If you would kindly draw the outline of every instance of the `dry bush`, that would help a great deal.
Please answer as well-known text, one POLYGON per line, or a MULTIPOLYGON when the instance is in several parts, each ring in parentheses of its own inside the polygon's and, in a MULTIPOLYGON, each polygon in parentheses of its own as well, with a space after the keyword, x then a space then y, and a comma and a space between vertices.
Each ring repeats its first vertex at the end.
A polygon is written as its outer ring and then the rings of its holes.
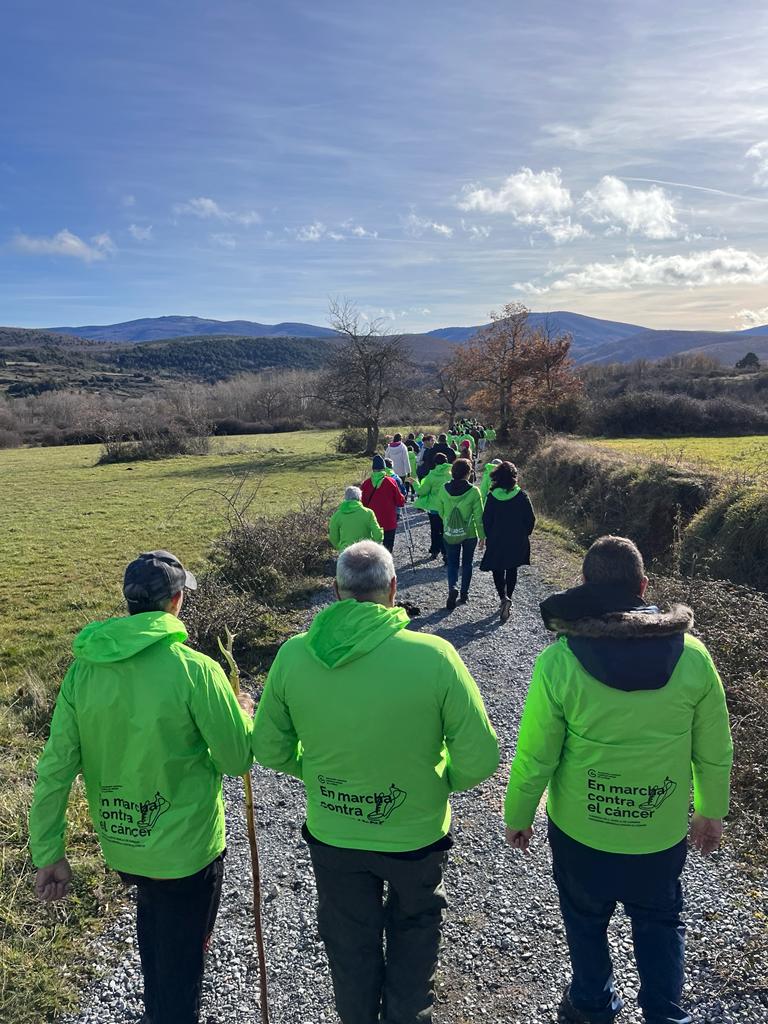
POLYGON ((686 572, 704 571, 717 578, 723 577, 768 592, 768 492, 762 487, 726 487, 710 501, 693 520, 684 533, 681 551, 682 567, 686 572))
POLYGON ((366 432, 363 428, 353 427, 345 427, 332 443, 333 450, 338 453, 343 454, 352 454, 359 455, 366 451, 367 437, 366 432))
POLYGON ((676 576, 652 578, 652 599, 662 606, 680 600, 690 605, 695 612, 695 633, 704 641, 713 657, 724 683, 731 715, 735 750, 733 781, 733 818, 748 840, 747 847, 765 849, 768 844, 768 694, 768 661, 765 644, 765 626, 768 621, 768 597, 753 590, 724 581, 676 576))

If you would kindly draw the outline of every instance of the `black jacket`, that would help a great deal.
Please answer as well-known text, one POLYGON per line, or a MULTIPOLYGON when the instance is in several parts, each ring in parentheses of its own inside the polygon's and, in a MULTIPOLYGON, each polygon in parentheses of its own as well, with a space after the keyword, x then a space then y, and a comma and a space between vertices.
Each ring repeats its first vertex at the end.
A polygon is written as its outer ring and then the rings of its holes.
POLYGON ((522 490, 513 498, 504 501, 495 499, 493 489, 487 496, 483 519, 483 524, 486 534, 486 548, 480 566, 481 570, 487 571, 507 569, 530 564, 530 535, 534 527, 536 518, 528 495, 522 490))

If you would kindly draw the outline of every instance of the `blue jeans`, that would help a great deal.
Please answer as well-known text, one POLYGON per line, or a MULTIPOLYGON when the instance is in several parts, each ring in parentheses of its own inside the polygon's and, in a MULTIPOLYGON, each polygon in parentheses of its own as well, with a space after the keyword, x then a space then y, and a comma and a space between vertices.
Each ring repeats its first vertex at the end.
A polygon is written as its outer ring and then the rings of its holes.
POLYGON ((473 559, 478 540, 477 538, 471 538, 459 543, 451 543, 445 542, 447 572, 449 589, 456 589, 459 576, 459 566, 461 561, 461 594, 466 595, 469 591, 473 570, 473 559))
POLYGON ((569 998, 576 1009, 589 1016, 597 1024, 610 1024, 624 1004, 616 991, 606 929, 619 901, 631 920, 635 960, 641 984, 638 1000, 647 1024, 690 1024, 691 1019, 680 1006, 684 979, 685 927, 680 917, 683 905, 680 877, 688 854, 686 840, 667 850, 649 854, 614 854, 595 850, 573 840, 549 821, 549 835, 554 873, 569 947, 573 976, 569 998))

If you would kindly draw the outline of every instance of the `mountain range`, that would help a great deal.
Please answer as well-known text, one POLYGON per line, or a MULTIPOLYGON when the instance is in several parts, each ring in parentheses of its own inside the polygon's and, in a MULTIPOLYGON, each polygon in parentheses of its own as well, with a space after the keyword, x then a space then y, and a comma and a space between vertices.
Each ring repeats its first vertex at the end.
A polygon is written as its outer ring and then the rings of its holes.
MULTIPOLYGON (((628 362, 638 358, 657 359, 684 353, 704 353, 730 365, 750 350, 755 351, 760 359, 768 360, 768 324, 735 332, 656 330, 633 324, 601 319, 565 311, 554 311, 549 313, 531 312, 529 320, 533 327, 545 326, 554 333, 569 332, 573 338, 572 354, 577 363, 628 362)), ((91 341, 123 344, 155 342, 171 339, 207 337, 332 339, 336 334, 329 328, 305 323, 287 322, 271 325, 244 320, 224 321, 188 316, 163 316, 107 325, 46 328, 45 334, 72 337, 91 341)), ((405 335, 418 362, 433 362, 446 357, 452 345, 465 343, 485 324, 466 327, 446 327, 419 334, 405 335)))

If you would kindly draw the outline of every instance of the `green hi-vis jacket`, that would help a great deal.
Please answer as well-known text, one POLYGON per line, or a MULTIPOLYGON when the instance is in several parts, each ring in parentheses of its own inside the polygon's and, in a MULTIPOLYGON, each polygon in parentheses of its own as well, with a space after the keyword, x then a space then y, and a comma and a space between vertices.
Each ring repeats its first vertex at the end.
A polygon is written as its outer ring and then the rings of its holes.
POLYGON ((317 614, 309 630, 285 642, 272 665, 257 711, 253 736, 254 757, 265 766, 302 778, 307 791, 307 829, 320 841, 339 847, 379 851, 410 851, 423 848, 444 836, 450 828, 449 793, 472 788, 495 772, 499 758, 498 743, 475 682, 452 645, 439 637, 407 630, 408 617, 403 609, 346 599, 317 614))
POLYGON ((242 774, 251 766, 251 719, 241 711, 223 671, 212 659, 185 646, 187 632, 178 617, 162 612, 150 612, 90 624, 74 639, 75 660, 63 680, 52 721, 50 736, 38 764, 38 776, 29 817, 30 846, 35 866, 46 866, 64 857, 65 809, 73 779, 82 772, 91 815, 106 862, 115 870, 157 878, 176 878, 194 874, 216 858, 226 846, 221 776, 242 774))
POLYGON ((339 551, 361 540, 372 540, 380 544, 383 539, 384 533, 379 525, 374 512, 357 500, 344 500, 331 518, 329 524, 329 539, 332 546, 339 551))
POLYGON ((451 478, 451 466, 446 462, 435 466, 423 479, 417 490, 417 498, 414 504, 419 508, 431 512, 437 512, 437 494, 451 478))
POLYGON ((485 538, 483 523, 483 501, 478 486, 472 486, 460 496, 452 496, 444 486, 438 489, 435 506, 443 521, 444 541, 450 544, 455 544, 471 538, 485 538))
POLYGON ((549 785, 548 812, 555 824, 573 839, 592 848, 613 853, 639 854, 663 851, 677 844, 687 833, 691 780, 693 784, 695 810, 707 818, 722 818, 728 811, 732 747, 723 687, 709 653, 701 642, 686 634, 683 650, 665 686, 628 692, 608 686, 589 674, 570 649, 564 635, 538 656, 524 710, 505 802, 505 821, 513 831, 531 826, 543 790, 549 785))

